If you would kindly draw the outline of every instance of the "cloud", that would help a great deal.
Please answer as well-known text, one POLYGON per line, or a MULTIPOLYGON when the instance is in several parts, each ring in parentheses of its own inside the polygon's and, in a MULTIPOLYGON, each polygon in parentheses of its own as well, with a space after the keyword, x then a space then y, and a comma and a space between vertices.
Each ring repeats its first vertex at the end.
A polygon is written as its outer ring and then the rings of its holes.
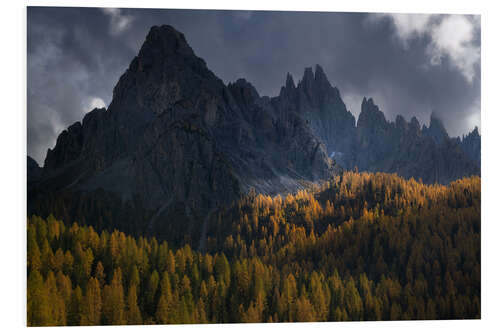
POLYGON ((381 19, 388 18, 392 20, 395 28, 395 34, 402 43, 405 48, 408 48, 411 41, 417 38, 426 38, 431 39, 426 50, 429 60, 430 65, 441 65, 444 58, 447 59, 453 67, 459 70, 469 83, 472 83, 476 75, 476 67, 480 61, 480 47, 476 38, 477 33, 480 28, 480 17, 468 15, 440 15, 418 14, 376 14, 371 16, 369 21, 373 22, 381 19))
POLYGON ((127 41, 107 33, 109 26, 109 17, 100 10, 85 8, 64 8, 48 7, 42 8, 28 7, 27 75, 27 100, 28 154, 43 164, 47 149, 53 147, 60 132, 76 121, 81 121, 84 114, 96 107, 102 107, 111 101, 112 89, 137 50, 131 51, 127 46, 127 41))
POLYGON ((379 13, 368 16, 371 21, 375 21, 387 17, 391 18, 396 28, 396 33, 399 38, 404 44, 405 47, 408 47, 408 41, 413 38, 421 36, 428 32, 429 23, 433 16, 429 14, 377 14, 379 13))
MULTIPOLYGON (((362 102, 364 96, 362 94, 358 94, 354 92, 342 93, 341 91, 341 97, 348 111, 349 110, 357 119, 357 117, 361 111, 360 106, 362 102)), ((380 104, 380 102, 377 98, 377 104, 380 104)))
POLYGON ((86 113, 96 108, 104 108, 106 107, 106 103, 99 97, 88 97, 86 100, 82 109, 84 113, 86 113))
POLYGON ((435 25, 431 32, 432 42, 429 52, 432 64, 440 64, 442 58, 447 56, 451 59, 453 64, 459 69, 469 82, 473 81, 475 74, 475 66, 480 62, 480 48, 473 43, 474 37, 474 33, 477 28, 477 21, 465 16, 459 15, 453 15, 444 17, 440 24, 435 25))
POLYGON ((101 10, 107 15, 111 18, 110 23, 110 33, 113 35, 118 35, 120 34, 129 28, 134 18, 132 15, 123 14, 122 10, 118 8, 102 8, 101 10))
POLYGON ((481 103, 480 98, 478 98, 474 100, 474 101, 470 108, 469 108, 467 117, 466 118, 467 125, 470 131, 471 130, 472 130, 477 126, 480 133, 481 133, 481 103))

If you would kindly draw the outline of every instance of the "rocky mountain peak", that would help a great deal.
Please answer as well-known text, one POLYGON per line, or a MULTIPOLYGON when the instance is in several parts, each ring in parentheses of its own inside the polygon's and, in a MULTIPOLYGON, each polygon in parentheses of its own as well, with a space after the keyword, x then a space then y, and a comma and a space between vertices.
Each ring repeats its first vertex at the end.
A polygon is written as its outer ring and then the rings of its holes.
POLYGON ((475 161, 480 167, 481 163, 481 138, 478 127, 476 126, 473 131, 464 136, 460 142, 461 149, 466 153, 468 157, 475 161))
POLYGON ((416 128, 420 130, 421 128, 420 123, 416 117, 414 116, 413 116, 410 121, 410 124, 411 126, 416 128))
POLYGON ((442 122, 442 121, 435 111, 431 112, 429 128, 425 127, 424 128, 423 133, 426 135, 430 136, 438 145, 442 143, 443 143, 443 141, 449 138, 449 136, 442 122))
POLYGON ((193 57, 195 56, 193 51, 187 42, 184 35, 169 25, 163 25, 159 26, 152 26, 139 53, 140 58, 147 57, 145 58, 156 57, 162 57, 174 54, 178 54, 187 57, 193 57))
POLYGON ((396 118, 395 123, 397 128, 404 130, 406 130, 408 128, 408 124, 402 115, 397 115, 396 118))
POLYGON ((434 127, 438 128, 443 131, 446 132, 446 129, 445 129, 441 119, 436 112, 437 111, 432 111, 430 117, 430 124, 429 128, 434 127))
POLYGON ((375 105, 373 99, 371 97, 367 99, 366 97, 363 97, 362 104, 362 111, 366 109, 368 110, 369 109, 376 108, 378 111, 378 106, 375 105))
POLYGON ((294 80, 291 74, 287 73, 285 84, 283 87, 282 85, 279 96, 282 100, 289 100, 289 101, 295 98, 297 90, 294 80))
POLYGON ((52 149, 48 149, 44 164, 44 168, 49 169, 54 169, 73 161, 79 157, 82 149, 83 141, 83 130, 81 122, 76 122, 64 130, 63 130, 56 140, 56 146, 52 149))
POLYGON ((244 79, 240 78, 236 82, 228 84, 228 88, 232 95, 238 103, 240 107, 248 107, 252 105, 259 97, 259 95, 255 87, 249 82, 244 79))
POLYGON ((331 85, 323 69, 320 65, 316 65, 315 68, 315 76, 314 74, 316 84, 319 86, 322 86, 331 87, 331 85))
MULTIPOLYGON (((305 68, 302 80, 299 82, 298 87, 300 87, 305 91, 310 93, 316 93, 321 90, 324 91, 332 88, 332 87, 323 69, 320 65, 316 65, 313 73, 312 67, 307 67, 305 68)), ((289 75, 287 75, 287 87, 293 87, 288 85, 289 75)))
POLYGON ((410 131, 415 134, 420 134, 421 130, 421 126, 419 121, 418 120, 415 116, 413 116, 410 121, 409 126, 410 131))
POLYGON ((476 137, 480 137, 478 126, 475 126, 473 130, 474 131, 472 131, 467 135, 469 136, 476 137))
POLYGON ((122 112, 152 112, 159 115, 178 101, 200 95, 204 92, 219 95, 224 88, 223 82, 219 79, 208 69, 204 60, 196 56, 183 35, 168 24, 151 28, 138 54, 133 60, 126 72, 122 75, 113 92, 113 100, 109 108, 112 113, 118 109, 122 112))
POLYGON ((291 74, 289 73, 287 73, 285 89, 288 90, 292 90, 296 88, 295 85, 294 80, 291 74))
POLYGON ((368 98, 364 97, 362 102, 361 111, 358 120, 357 126, 361 128, 367 128, 375 126, 378 127, 385 127, 387 124, 386 119, 384 114, 374 102, 372 98, 368 98))
POLYGON ((341 99, 339 90, 331 85, 324 71, 321 66, 317 65, 316 64, 314 74, 311 66, 306 68, 305 68, 303 77, 299 82, 296 90, 300 100, 300 103, 305 103, 316 108, 327 108, 333 105, 337 108, 341 108, 343 113, 345 106, 341 99))
POLYGON ((301 81, 305 86, 312 86, 314 83, 314 76, 313 72, 312 67, 306 67, 304 71, 303 77, 301 81))
POLYGON ((304 73, 302 78, 299 82, 297 86, 297 91, 298 89, 299 93, 305 95, 312 103, 315 99, 315 84, 314 75, 311 67, 307 67, 306 69, 305 67, 304 73))

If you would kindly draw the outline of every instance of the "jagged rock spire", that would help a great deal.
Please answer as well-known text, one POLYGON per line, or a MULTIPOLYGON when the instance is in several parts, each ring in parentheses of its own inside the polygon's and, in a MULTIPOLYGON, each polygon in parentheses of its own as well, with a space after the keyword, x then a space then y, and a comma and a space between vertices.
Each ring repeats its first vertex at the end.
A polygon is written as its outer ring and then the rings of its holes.
POLYGON ((374 102, 372 98, 363 97, 361 108, 361 112, 359 116, 357 126, 362 127, 372 128, 375 126, 379 126, 383 127, 387 126, 386 118, 384 114, 374 102))
POLYGON ((291 74, 288 71, 286 79, 286 84, 285 86, 286 90, 290 90, 295 89, 295 85, 294 80, 291 74))
POLYGON ((449 136, 438 114, 433 110, 431 113, 430 118, 430 122, 429 127, 424 130, 425 134, 430 136, 437 144, 440 144, 445 140, 449 138, 449 136))
POLYGON ((306 67, 304 71, 303 78, 302 77, 302 82, 305 84, 312 84, 314 81, 314 75, 312 69, 312 67, 306 67))
POLYGON ((323 69, 320 65, 316 65, 315 68, 315 76, 314 74, 315 80, 318 86, 330 86, 330 83, 323 69))

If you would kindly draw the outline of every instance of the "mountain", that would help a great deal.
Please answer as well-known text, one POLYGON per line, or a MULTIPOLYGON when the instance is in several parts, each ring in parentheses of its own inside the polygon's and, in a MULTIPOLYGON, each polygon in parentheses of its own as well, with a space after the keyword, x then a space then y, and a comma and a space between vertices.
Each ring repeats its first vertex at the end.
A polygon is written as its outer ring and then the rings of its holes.
MULTIPOLYGON (((208 69, 204 61, 195 55, 182 33, 169 26, 152 27, 139 53, 114 88, 112 101, 108 109, 95 109, 60 134, 54 148, 48 150, 43 169, 43 177, 36 187, 29 189, 30 210, 34 212, 54 207, 55 203, 50 201, 68 199, 62 204, 73 208, 64 210, 70 214, 89 201, 99 204, 95 195, 106 196, 117 210, 129 209, 141 212, 143 224, 136 227, 137 231, 177 237, 198 232, 199 222, 212 208, 229 203, 252 188, 259 192, 271 194, 295 191, 306 183, 325 179, 332 175, 333 167, 324 145, 302 118, 287 110, 276 110, 269 99, 261 98, 253 86, 242 79, 227 86, 208 69), (157 222, 166 217, 180 221, 173 230, 172 225, 157 222)), ((108 221, 103 221, 101 226, 116 226, 116 220, 125 218, 119 212, 108 221)), ((101 216, 96 210, 93 218, 83 218, 89 224, 101 216)), ((67 216, 71 221, 77 216, 67 216)))
POLYGON ((28 176, 27 180, 28 186, 39 181, 41 179, 43 170, 34 159, 29 156, 27 158, 27 176, 28 176))
POLYGON ((351 149, 352 139, 355 134, 355 118, 347 109, 341 98, 339 90, 335 87, 332 87, 323 70, 318 64, 313 75, 312 68, 306 68, 303 77, 295 87, 294 81, 290 74, 287 75, 286 84, 281 90, 280 95, 272 100, 277 109, 288 110, 294 112, 305 120, 314 133, 320 138, 325 145, 329 156, 338 151, 347 151, 351 149))
POLYGON ((432 112, 430 117, 430 121, 428 129, 424 124, 422 129, 423 135, 432 138, 437 145, 441 145, 442 143, 450 138, 442 122, 435 112, 432 112))
POLYGON ((476 126, 473 131, 468 134, 459 141, 460 146, 462 151, 471 159, 477 163, 480 168, 481 164, 481 138, 477 126, 476 126))
POLYGON ((48 150, 43 169, 28 157, 28 212, 46 216, 52 213, 66 221, 78 221, 99 228, 117 228, 130 233, 155 235, 159 238, 190 243, 201 246, 207 218, 215 209, 229 204, 251 190, 266 194, 288 193, 306 187, 311 183, 331 178, 341 168, 374 171, 396 172, 407 178, 416 177, 428 183, 439 182, 444 183, 468 175, 481 173, 477 161, 480 137, 472 134, 463 140, 450 138, 438 118, 432 115, 430 128, 422 128, 414 117, 409 124, 400 116, 390 123, 371 99, 364 99, 358 122, 347 109, 337 88, 331 85, 321 67, 307 68, 297 86, 289 73, 278 97, 271 98, 259 95, 256 89, 243 78, 226 85, 209 70, 204 60, 196 56, 183 35, 172 27, 165 25, 151 28, 142 47, 114 88, 112 101, 107 109, 95 109, 60 134, 54 148, 48 150))
POLYGON ((321 66, 317 65, 313 74, 312 68, 306 68, 302 78, 296 86, 290 74, 287 75, 286 84, 281 89, 279 96, 271 99, 276 109, 291 112, 302 118, 315 134, 325 145, 329 157, 345 169, 357 169, 361 171, 396 173, 406 178, 420 179, 426 183, 446 183, 467 176, 480 174, 480 137, 476 129, 463 139, 450 138, 441 120, 435 112, 431 113, 429 127, 420 124, 414 116, 409 123, 401 115, 397 116, 394 122, 388 121, 383 113, 371 98, 363 98, 361 112, 356 123, 355 117, 347 110, 337 87, 332 87, 321 66))
MULTIPOLYGON (((414 116, 409 123, 401 115, 397 116, 395 122, 387 121, 382 111, 375 105, 373 100, 365 98, 362 103, 361 112, 359 116, 356 128, 356 135, 353 141, 352 150, 347 152, 343 162, 346 168, 351 169, 356 167, 361 171, 396 173, 406 178, 420 179, 425 183, 441 183, 445 184, 463 177, 480 174, 480 165, 463 150, 459 139, 449 137, 441 121, 434 112, 431 115, 429 128, 421 126, 414 116)), ((480 149, 480 147, 475 147, 471 149, 480 149)))

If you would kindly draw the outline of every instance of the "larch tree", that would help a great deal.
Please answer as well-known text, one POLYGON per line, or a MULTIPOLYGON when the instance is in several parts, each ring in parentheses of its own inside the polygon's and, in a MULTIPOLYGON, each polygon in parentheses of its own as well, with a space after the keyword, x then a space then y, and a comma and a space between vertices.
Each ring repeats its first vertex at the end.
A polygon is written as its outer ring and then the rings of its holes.
POLYGON ((101 290, 99 282, 96 277, 91 277, 87 285, 87 289, 83 298, 82 313, 80 321, 81 325, 99 325, 101 322, 101 313, 102 307, 101 290))
POLYGON ((135 283, 132 283, 129 288, 127 296, 126 307, 126 314, 127 324, 138 325, 142 324, 142 318, 139 307, 137 301, 137 288, 135 283))
POLYGON ((102 309, 103 321, 104 324, 113 325, 122 325, 126 323, 125 312, 125 308, 124 293, 123 289, 121 269, 119 267, 114 270, 113 277, 111 284, 105 286, 103 290, 103 305, 102 309))

